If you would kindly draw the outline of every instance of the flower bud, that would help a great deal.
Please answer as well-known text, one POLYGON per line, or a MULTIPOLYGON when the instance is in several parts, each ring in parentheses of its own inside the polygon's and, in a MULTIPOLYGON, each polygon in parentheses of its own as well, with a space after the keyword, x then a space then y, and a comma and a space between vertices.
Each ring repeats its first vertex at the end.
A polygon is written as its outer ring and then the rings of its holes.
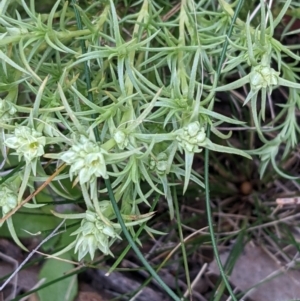
POLYGON ((6 29, 9 35, 12 36, 20 36, 28 33, 28 30, 25 28, 10 27, 6 27, 6 29))
POLYGON ((150 163, 149 161, 149 166, 150 170, 154 170, 158 173, 157 174, 161 175, 165 174, 168 166, 168 161, 167 163, 168 158, 167 154, 162 152, 163 153, 157 154, 159 155, 155 158, 151 158, 150 163))
POLYGON ((179 130, 176 138, 179 143, 180 146, 187 151, 192 153, 201 151, 198 146, 205 146, 205 144, 206 136, 204 127, 200 126, 200 123, 197 121, 187 125, 187 126, 182 129, 179 130))
POLYGON ((4 123, 9 123, 10 119, 14 116, 17 111, 17 110, 13 104, 10 101, 3 99, 0 98, 0 121, 4 123))
POLYGON ((0 186, 0 207, 2 207, 2 216, 4 216, 12 210, 17 206, 17 200, 18 196, 16 192, 13 191, 8 187, 4 184, 0 186))
POLYGON ((55 122, 57 122, 57 120, 50 116, 46 114, 39 116, 40 121, 37 127, 37 129, 39 132, 43 132, 46 136, 51 137, 59 136, 59 132, 56 127, 55 122))
POLYGON ((279 72, 277 72, 272 68, 268 66, 259 65, 255 67, 254 67, 250 74, 250 82, 251 88, 255 90, 259 90, 262 88, 271 88, 278 85, 279 77, 279 72))
POLYGON ((114 135, 113 137, 117 144, 120 149, 123 149, 127 147, 129 143, 129 141, 124 132, 120 130, 117 130, 114 135))

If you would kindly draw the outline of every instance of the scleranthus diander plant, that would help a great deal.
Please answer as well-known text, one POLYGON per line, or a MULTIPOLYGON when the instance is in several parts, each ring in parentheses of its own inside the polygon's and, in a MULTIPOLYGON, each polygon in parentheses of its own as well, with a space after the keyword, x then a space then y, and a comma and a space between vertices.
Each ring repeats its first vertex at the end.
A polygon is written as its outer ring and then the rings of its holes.
MULTIPOLYGON (((274 30, 293 1, 286 1, 280 13, 274 20, 270 10, 267 19, 263 2, 261 1, 261 25, 256 28, 251 26, 250 17, 236 21, 231 38, 225 35, 235 7, 221 0, 216 11, 212 11, 211 1, 183 1, 176 15, 162 21, 162 8, 155 2, 145 0, 136 5, 134 14, 121 15, 113 1, 95 1, 90 5, 87 1, 84 8, 77 6, 83 29, 74 25, 75 16, 74 9, 68 2, 58 0, 47 15, 36 12, 34 0, 28 4, 23 0, 19 6, 4 0, 0 4, 0 123, 3 170, 13 169, 17 161, 24 164, 14 179, 14 189, 9 187, 10 176, 1 181, 0 190, 2 214, 16 243, 24 248, 15 233, 11 216, 5 218, 9 212, 22 204, 25 194, 34 192, 34 183, 47 180, 54 169, 65 164, 66 168, 49 184, 58 196, 72 201, 72 193, 66 189, 58 189, 66 179, 79 188, 84 203, 82 212, 64 213, 52 211, 55 217, 79 220, 78 228, 72 232, 73 242, 58 251, 56 256, 73 249, 81 261, 88 253, 93 260, 96 251, 113 255, 111 248, 114 242, 121 238, 122 230, 112 206, 107 200, 107 191, 102 182, 111 178, 111 186, 127 229, 135 236, 135 226, 145 224, 154 214, 150 211, 143 214, 145 203, 150 209, 155 195, 160 195, 162 202, 167 202, 170 218, 174 219, 174 203, 170 187, 183 183, 183 192, 187 191, 190 181, 195 183, 204 190, 203 178, 192 169, 195 154, 201 156, 204 148, 214 152, 229 153, 251 159, 249 154, 261 156, 261 176, 270 161, 280 176, 287 176, 277 166, 276 156, 280 147, 285 148, 285 157, 298 143, 299 126, 295 120, 296 110, 299 106, 299 86, 296 82, 297 75, 282 58, 281 52, 295 60, 300 58, 274 37, 274 30), (231 134, 224 134, 217 128, 224 123, 246 127, 246 122, 216 112, 213 108, 216 98, 216 92, 236 89, 248 84, 250 89, 244 104, 251 103, 251 111, 258 135, 263 145, 260 149, 244 151, 238 148, 224 145, 231 134), (261 124, 266 118, 266 98, 279 86, 289 87, 289 97, 280 114, 271 121, 275 128, 281 130, 279 137, 269 140, 264 135, 261 124), (219 83, 216 73, 216 63, 222 51, 222 46, 228 38, 229 44, 226 63, 221 73, 224 78, 219 83), (238 71, 245 75, 237 80, 225 85, 226 75, 238 71), (212 138, 206 133, 208 124, 212 132, 212 138), (214 143, 216 137, 225 143, 214 143), (281 119, 284 114, 292 118, 281 119), (88 67, 89 73, 85 72, 84 66, 88 67), (88 80, 92 88, 87 89, 88 80)), ((24 206, 38 208, 44 204, 34 198, 24 206)), ((150 234, 159 232, 146 226, 146 230, 150 234)))

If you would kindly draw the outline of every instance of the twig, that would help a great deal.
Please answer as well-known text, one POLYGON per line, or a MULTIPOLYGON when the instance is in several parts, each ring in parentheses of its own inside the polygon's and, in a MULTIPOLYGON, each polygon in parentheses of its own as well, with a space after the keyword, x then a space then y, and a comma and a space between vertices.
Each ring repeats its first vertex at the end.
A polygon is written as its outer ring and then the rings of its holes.
POLYGON ((276 203, 278 204, 280 208, 286 205, 296 205, 300 204, 300 197, 294 197, 290 198, 280 198, 276 199, 276 203))
MULTIPOLYGON (((198 283, 201 277, 206 270, 208 265, 207 263, 204 263, 202 267, 197 275, 193 281, 191 285, 191 289, 193 290, 194 288, 198 283)), ((189 294, 189 292, 187 289, 184 294, 184 297, 187 298, 189 294)), ((198 295, 202 296, 199 298, 203 301, 207 300, 200 294, 198 295)))
POLYGON ((22 268, 29 260, 40 247, 45 243, 52 238, 64 223, 65 222, 65 218, 50 234, 50 235, 40 242, 37 247, 33 249, 27 257, 18 267, 9 277, 0 288, 0 293, 10 281, 22 268))
POLYGON ((11 216, 19 209, 28 202, 42 190, 63 170, 66 166, 66 164, 62 164, 51 176, 49 176, 48 180, 43 183, 40 187, 31 194, 16 207, 7 214, 7 215, 0 219, 0 224, 7 220, 10 216, 11 216))
MULTIPOLYGON (((14 269, 17 269, 18 265, 18 261, 11 257, 0 252, 0 258, 14 265, 14 269)), ((16 294, 18 278, 17 274, 13 282, 13 289, 8 298, 12 298, 11 299, 15 298, 16 294)))

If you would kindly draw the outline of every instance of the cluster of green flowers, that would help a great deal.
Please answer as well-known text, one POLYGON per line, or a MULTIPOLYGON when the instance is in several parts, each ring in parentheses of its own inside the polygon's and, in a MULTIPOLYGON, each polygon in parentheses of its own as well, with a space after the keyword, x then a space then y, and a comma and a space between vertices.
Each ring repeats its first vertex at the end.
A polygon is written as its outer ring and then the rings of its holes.
POLYGON ((120 231, 116 231, 112 224, 106 224, 98 217, 96 213, 90 211, 86 211, 86 216, 82 219, 81 223, 81 227, 71 235, 77 235, 76 240, 75 252, 78 252, 78 259, 81 260, 85 255, 89 253, 91 258, 93 259, 96 250, 100 250, 103 254, 108 254, 113 255, 110 250, 109 247, 117 238, 122 239, 119 235, 120 231))
POLYGON ((91 141, 85 136, 81 135, 77 141, 65 152, 61 155, 60 159, 66 163, 71 166, 69 173, 71 181, 74 177, 74 175, 78 177, 80 184, 89 183, 95 182, 98 177, 108 178, 104 156, 107 152, 100 147, 97 143, 91 141))
POLYGON ((179 146, 181 147, 188 152, 192 153, 201 152, 202 150, 203 149, 199 149, 199 146, 205 147, 205 144, 206 136, 204 127, 201 127, 199 122, 198 121, 189 124, 183 128, 178 131, 176 139, 179 141, 179 146))

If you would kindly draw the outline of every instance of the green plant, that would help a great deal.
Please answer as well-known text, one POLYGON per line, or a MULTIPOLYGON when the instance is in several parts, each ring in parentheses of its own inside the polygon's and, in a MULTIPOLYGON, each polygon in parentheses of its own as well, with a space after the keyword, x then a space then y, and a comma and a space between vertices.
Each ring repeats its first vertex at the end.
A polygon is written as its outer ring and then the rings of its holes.
POLYGON ((122 13, 131 3, 117 3, 110 1, 95 1, 81 6, 58 0, 47 15, 36 12, 34 0, 15 2, 3 0, 0 5, 0 120, 2 164, 7 171, 17 165, 15 154, 24 166, 2 179, 0 189, 2 212, 1 224, 6 221, 12 237, 20 247, 25 248, 16 234, 10 212, 23 206, 35 210, 43 210, 48 213, 55 208, 40 199, 33 197, 30 203, 22 204, 26 194, 35 192, 35 183, 47 181, 57 197, 74 201, 74 192, 71 187, 77 186, 84 203, 82 212, 60 213, 51 211, 55 217, 79 220, 80 224, 71 234, 75 239, 55 252, 56 256, 74 249, 81 261, 88 253, 92 260, 96 251, 112 255, 111 247, 116 240, 121 239, 121 233, 127 229, 140 245, 135 226, 142 225, 149 234, 162 234, 144 224, 153 216, 153 209, 147 212, 144 205, 151 207, 154 196, 161 195, 167 202, 170 218, 174 219, 174 195, 170 187, 182 184, 185 193, 191 181, 205 189, 201 176, 191 169, 195 156, 205 150, 238 155, 251 159, 250 155, 260 155, 260 171, 262 177, 270 161, 280 176, 292 178, 277 168, 279 148, 285 148, 281 161, 294 149, 298 142, 299 127, 296 120, 296 111, 299 106, 299 98, 296 67, 287 61, 285 55, 297 61, 300 57, 274 37, 274 30, 294 1, 286 1, 275 20, 261 0, 260 25, 256 28, 250 25, 250 17, 232 19, 236 3, 230 4, 222 0, 217 7, 214 1, 182 1, 178 14, 165 21, 161 17, 168 9, 168 3, 147 1, 136 3, 133 13, 122 13), (250 83, 250 91, 243 104, 251 103, 251 111, 256 130, 262 144, 261 148, 248 151, 214 142, 229 139, 232 133, 224 134, 217 129, 224 123, 246 127, 246 121, 215 112, 216 92, 240 88, 250 83), (265 126, 274 125, 268 134, 276 133, 276 137, 268 140, 261 124, 266 120, 267 95, 279 86, 289 87, 289 97, 271 121, 267 121, 265 126), (238 72, 244 76, 226 85, 227 77, 238 72), (49 177, 60 165, 66 168, 50 182, 49 177), (226 65, 221 70, 224 48, 227 41, 226 65), (232 34, 226 37, 231 25, 232 34), (215 138, 210 138, 210 130, 215 138))

